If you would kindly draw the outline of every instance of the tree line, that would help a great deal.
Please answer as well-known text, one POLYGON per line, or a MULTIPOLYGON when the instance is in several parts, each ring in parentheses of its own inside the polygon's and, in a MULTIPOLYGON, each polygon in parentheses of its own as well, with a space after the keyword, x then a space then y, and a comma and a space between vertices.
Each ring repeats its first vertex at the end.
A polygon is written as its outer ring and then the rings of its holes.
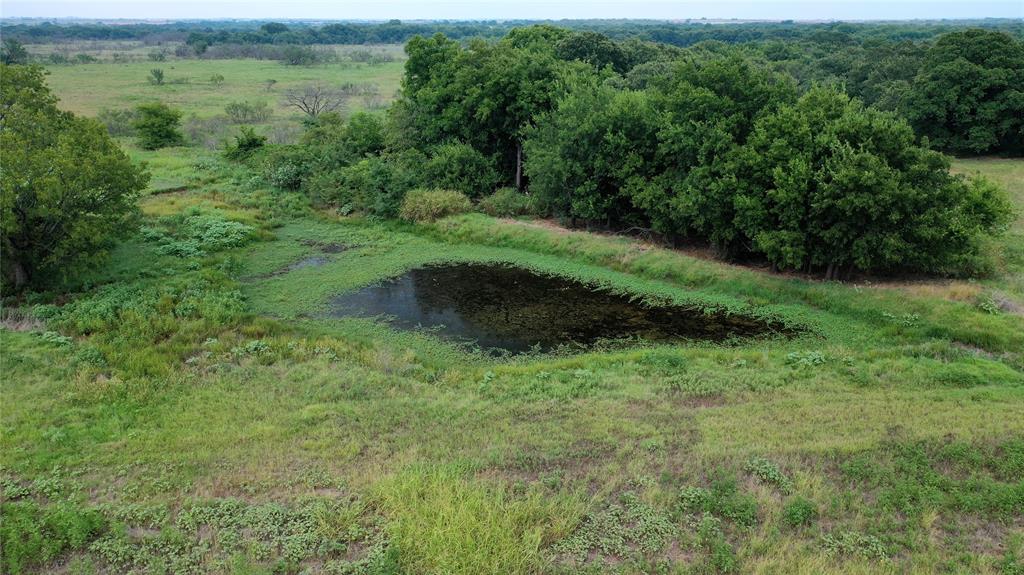
MULTIPOLYGON (((988 270, 987 239, 1003 231, 1013 217, 1006 194, 984 179, 950 175, 950 159, 940 151, 1020 155, 1024 149, 1024 43, 1008 33, 972 28, 949 33, 924 46, 861 45, 865 59, 890 49, 916 63, 908 67, 880 60, 872 70, 835 65, 798 42, 758 46, 704 42, 685 48, 547 25, 514 28, 500 39, 463 42, 438 34, 410 39, 400 97, 385 114, 357 113, 347 118, 321 107, 307 109, 307 130, 298 144, 272 146, 252 130, 243 130, 224 155, 253 165, 273 187, 304 192, 318 206, 383 218, 438 210, 416 210, 406 199, 467 206, 450 195, 409 193, 420 188, 460 192, 489 213, 533 213, 611 229, 643 228, 673 241, 706 242, 727 259, 762 259, 777 268, 841 277, 853 271, 972 274, 988 270)), ((5 285, 25 286, 70 269, 131 228, 134 195, 145 186, 145 174, 130 163, 97 122, 59 111, 38 67, 4 63, 0 129, 4 153, 2 174, 3 278, 5 285)), ((157 104, 141 107, 134 123, 143 147, 179 144, 178 112, 157 104)))
POLYGON ((883 110, 849 94, 841 83, 813 79, 802 81, 760 53, 738 46, 700 44, 685 50, 637 41, 618 42, 599 34, 546 26, 515 29, 499 41, 462 43, 440 34, 410 40, 401 96, 376 131, 384 133, 371 151, 330 139, 347 128, 311 130, 306 143, 269 158, 271 169, 292 176, 282 185, 305 190, 322 203, 393 218, 406 191, 422 186, 455 189, 478 201, 504 185, 520 189, 545 214, 613 229, 645 228, 672 240, 705 241, 727 258, 760 258, 779 269, 817 271, 832 279, 857 270, 871 272, 973 273, 986 268, 985 238, 1002 230, 1012 218, 1006 195, 986 180, 951 175, 949 158, 934 147, 951 151, 1021 153, 1024 111, 1018 89, 1024 85, 1024 49, 1021 42, 1004 33, 972 29, 944 35, 926 50, 899 106, 883 110), (308 146, 350 151, 333 155, 310 151, 308 146))
POLYGON ((4 22, 4 36, 35 43, 93 40, 183 41, 193 34, 209 43, 273 43, 324 44, 403 43, 415 36, 442 33, 453 39, 483 38, 499 39, 514 29, 540 24, 547 24, 569 29, 595 31, 617 40, 635 38, 683 47, 706 41, 733 43, 806 40, 814 42, 921 41, 968 27, 1003 30, 1019 38, 1024 34, 1024 24, 1015 19, 993 19, 867 23, 733 22, 633 20, 580 19, 552 21, 523 20, 479 21, 442 21, 332 22, 319 24, 297 21, 286 22, 232 21, 193 21, 158 23, 109 24, 103 23, 32 23, 4 22))

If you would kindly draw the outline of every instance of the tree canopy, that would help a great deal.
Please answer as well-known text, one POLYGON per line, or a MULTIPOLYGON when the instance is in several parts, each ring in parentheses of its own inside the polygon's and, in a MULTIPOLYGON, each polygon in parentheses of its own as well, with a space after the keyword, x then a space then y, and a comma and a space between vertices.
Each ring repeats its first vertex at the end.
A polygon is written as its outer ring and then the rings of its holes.
POLYGON ((0 220, 3 232, 2 254, 4 286, 17 290, 29 285, 39 285, 102 253, 112 240, 129 231, 136 214, 135 197, 146 185, 149 175, 132 163, 99 122, 58 110, 55 98, 44 84, 43 73, 39 67, 1 65, 0 72, 4 79, 0 101, 0 147, 4 150, 0 167, 0 220))

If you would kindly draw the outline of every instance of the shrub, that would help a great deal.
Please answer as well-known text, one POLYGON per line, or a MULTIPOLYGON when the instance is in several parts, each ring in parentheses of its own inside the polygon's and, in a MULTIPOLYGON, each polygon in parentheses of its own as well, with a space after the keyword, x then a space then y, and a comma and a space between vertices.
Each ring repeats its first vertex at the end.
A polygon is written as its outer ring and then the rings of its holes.
POLYGON ((432 187, 458 191, 472 198, 480 197, 491 192, 499 180, 493 161, 469 145, 457 142, 452 142, 435 147, 423 169, 426 182, 432 187))
POLYGON ((166 61, 166 55, 167 57, 166 51, 162 50, 156 50, 149 52, 148 57, 150 61, 158 62, 162 62, 166 61))
POLYGON ((209 80, 212 85, 219 86, 225 81, 225 77, 221 74, 217 73, 210 76, 209 80))
POLYGON ((227 145, 231 137, 233 129, 227 118, 223 116, 217 116, 205 118, 201 118, 193 114, 186 119, 183 129, 188 142, 192 145, 202 146, 209 149, 215 149, 227 145))
POLYGON ((227 159, 237 161, 249 158, 251 155, 264 146, 267 140, 266 136, 257 134, 253 128, 244 125, 240 130, 239 134, 235 136, 235 142, 226 147, 224 154, 227 159))
POLYGON ((814 502, 802 497, 795 497, 785 504, 782 511, 782 520, 787 525, 794 528, 811 524, 818 517, 818 510, 814 502))
POLYGON ((469 199, 462 193, 452 190, 428 189, 416 189, 407 193, 401 205, 400 217, 405 220, 417 222, 428 222, 444 217, 468 212, 473 208, 469 199))
POLYGON ((285 46, 279 58, 282 63, 288 65, 311 65, 316 63, 321 59, 321 55, 308 46, 293 45, 285 46))
POLYGON ((138 118, 138 114, 136 110, 128 109, 101 109, 96 118, 106 126, 108 133, 112 136, 131 136, 135 135, 135 129, 133 125, 138 118))
POLYGON ((754 476, 762 483, 775 486, 784 493, 792 492, 793 486, 792 480, 788 477, 771 461, 761 457, 753 457, 746 462, 744 470, 754 476))
POLYGON ((480 200, 478 207, 486 214, 497 217, 513 217, 535 213, 532 198, 510 187, 499 188, 495 193, 480 200))
POLYGON ((304 178, 308 176, 310 171, 309 160, 305 149, 297 146, 288 146, 274 149, 264 160, 262 168, 262 175, 267 182, 276 187, 288 190, 298 190, 302 185, 304 178))
POLYGON ((183 144, 184 140, 182 134, 179 129, 182 113, 160 102, 155 102, 137 106, 137 117, 133 124, 139 139, 139 144, 143 149, 151 150, 183 144))
POLYGON ((165 82, 165 75, 162 69, 156 68, 158 69, 151 69, 148 78, 147 78, 150 83, 154 85, 163 85, 165 82))
POLYGON ((272 111, 266 102, 258 102, 254 103, 244 102, 232 102, 225 106, 225 113, 232 122, 237 124, 250 123, 258 123, 267 121, 272 116, 272 111))
POLYGON ((420 170, 424 159, 422 154, 414 150, 410 150, 401 153, 382 156, 372 156, 339 170, 338 175, 340 185, 337 197, 339 207, 347 204, 355 211, 382 218, 393 218, 398 215, 403 199, 408 191, 422 185, 420 170))
POLYGON ((33 566, 44 564, 58 557, 68 549, 81 549, 107 526, 101 512, 83 509, 70 503, 60 503, 44 508, 33 501, 24 500, 3 503, 0 513, 4 519, 0 524, 0 539, 3 543, 2 549, 3 571, 7 573, 27 572, 33 566))
POLYGON ((680 494, 680 505, 683 511, 695 515, 706 513, 734 522, 737 526, 750 527, 756 524, 758 510, 756 501, 753 496, 739 492, 736 480, 731 477, 723 477, 713 481, 710 489, 694 487, 684 488, 680 494))

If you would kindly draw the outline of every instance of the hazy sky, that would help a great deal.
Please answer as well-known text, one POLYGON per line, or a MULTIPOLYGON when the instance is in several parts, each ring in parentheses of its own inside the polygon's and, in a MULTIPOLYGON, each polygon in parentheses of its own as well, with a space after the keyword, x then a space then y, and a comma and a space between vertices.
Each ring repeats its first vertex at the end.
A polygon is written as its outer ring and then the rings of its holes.
POLYGON ((359 1, 295 0, 0 0, 0 14, 4 17, 50 17, 188 19, 192 18, 287 19, 531 19, 628 18, 681 19, 693 18, 782 19, 919 19, 996 17, 1009 18, 1024 18, 1024 0, 894 0, 851 1, 847 0, 789 1, 749 0, 688 1, 682 0, 645 0, 638 2, 598 0, 562 0, 538 1, 490 0, 456 1, 404 0, 359 1))

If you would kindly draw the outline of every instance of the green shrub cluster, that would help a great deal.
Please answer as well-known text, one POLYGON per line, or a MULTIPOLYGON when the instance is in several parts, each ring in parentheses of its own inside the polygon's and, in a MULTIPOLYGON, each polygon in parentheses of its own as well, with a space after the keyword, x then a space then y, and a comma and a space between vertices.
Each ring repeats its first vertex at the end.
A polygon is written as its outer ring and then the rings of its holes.
POLYGON ((159 220, 162 229, 150 227, 142 229, 142 237, 157 244, 159 253, 181 257, 199 257, 209 253, 243 245, 253 238, 255 230, 253 226, 230 220, 217 213, 207 212, 197 208, 191 208, 175 215, 164 217, 159 220))
POLYGON ((139 146, 150 151, 164 147, 182 145, 184 142, 184 137, 180 130, 182 112, 173 108, 161 102, 154 102, 141 105, 136 108, 136 115, 132 125, 138 138, 139 146))
POLYGON ((247 159, 263 147, 266 143, 267 137, 256 133, 254 129, 247 126, 243 126, 235 137, 234 143, 227 145, 224 152, 225 157, 230 160, 239 161, 247 159))
POLYGON ((404 220, 415 222, 430 222, 447 216, 460 214, 469 212, 472 208, 472 202, 462 193, 454 190, 432 189, 416 189, 408 192, 403 199, 399 215, 404 220))
POLYGON ((69 550, 82 550, 93 539, 107 528, 107 521, 97 510, 86 508, 72 502, 62 501, 45 507, 30 499, 18 499, 0 503, 0 546, 4 573, 18 573, 29 572, 31 568, 43 565, 61 556, 69 550))
POLYGON ((486 214, 497 217, 512 217, 535 214, 536 210, 531 197, 511 187, 504 187, 497 190, 492 194, 481 199, 478 204, 479 209, 486 214))
POLYGON ((684 488, 680 493, 680 506, 683 511, 690 514, 698 514, 707 513, 731 522, 740 527, 753 527, 758 521, 758 507, 755 498, 751 495, 740 492, 735 477, 723 476, 712 481, 710 488, 692 487, 684 488))

